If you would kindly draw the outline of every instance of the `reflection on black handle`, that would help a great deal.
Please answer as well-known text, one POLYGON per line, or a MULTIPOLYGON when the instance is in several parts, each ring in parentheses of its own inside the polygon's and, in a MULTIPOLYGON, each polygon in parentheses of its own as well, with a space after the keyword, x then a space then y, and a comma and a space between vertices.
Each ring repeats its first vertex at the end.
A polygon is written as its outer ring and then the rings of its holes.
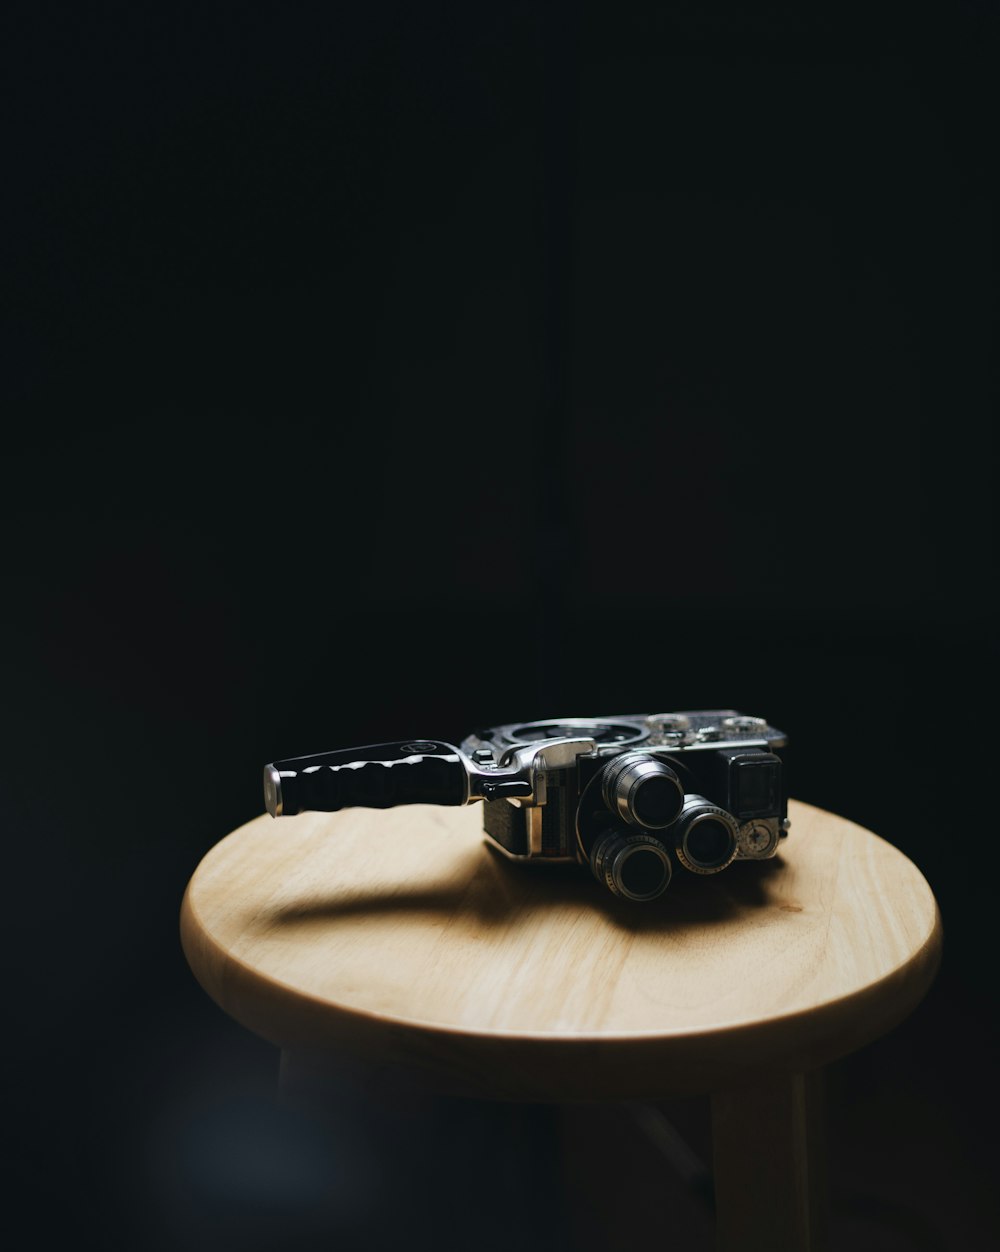
POLYGON ((276 762, 264 768, 264 789, 267 811, 273 816, 293 815, 308 810, 331 812, 350 807, 388 808, 400 805, 419 803, 457 806, 468 801, 468 775, 458 748, 440 741, 412 740, 343 750, 276 762))

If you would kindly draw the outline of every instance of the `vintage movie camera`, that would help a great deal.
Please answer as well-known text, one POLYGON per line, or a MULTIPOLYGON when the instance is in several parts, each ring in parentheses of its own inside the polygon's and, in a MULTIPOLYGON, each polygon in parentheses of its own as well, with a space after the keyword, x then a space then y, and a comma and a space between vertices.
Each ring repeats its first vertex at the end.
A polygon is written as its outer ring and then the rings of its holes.
POLYGON ((520 861, 581 862, 615 895, 638 901, 654 899, 668 887, 675 865, 699 875, 719 873, 737 859, 759 860, 773 857, 789 827, 782 762, 773 749, 784 747, 787 737, 761 718, 725 710, 545 720, 480 729, 455 746, 441 741, 420 739, 341 750, 276 762, 264 768, 265 805, 272 816, 290 816, 307 810, 334 811, 350 807, 386 808, 408 804, 464 805, 484 801, 484 831, 506 856, 520 861))

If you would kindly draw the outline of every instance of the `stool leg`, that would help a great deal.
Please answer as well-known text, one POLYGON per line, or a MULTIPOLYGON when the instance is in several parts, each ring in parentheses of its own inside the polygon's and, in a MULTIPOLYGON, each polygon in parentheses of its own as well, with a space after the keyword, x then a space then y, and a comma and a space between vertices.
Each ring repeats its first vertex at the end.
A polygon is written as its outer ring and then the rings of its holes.
POLYGON ((717 1217, 717 1246, 720 1252, 822 1252, 827 1248, 827 1192, 822 1111, 823 1075, 822 1071, 777 1076, 751 1087, 712 1094, 713 1147, 717 1217))
POLYGON ((285 1106, 323 1119, 344 1150, 367 1165, 370 1188, 365 1219, 365 1241, 357 1246, 380 1248, 412 1247, 513 1249, 523 1252, 570 1252, 564 1154, 563 1110, 554 1105, 508 1103, 447 1095, 423 1085, 419 1075, 337 1054, 285 1050, 281 1056, 280 1095, 285 1106))

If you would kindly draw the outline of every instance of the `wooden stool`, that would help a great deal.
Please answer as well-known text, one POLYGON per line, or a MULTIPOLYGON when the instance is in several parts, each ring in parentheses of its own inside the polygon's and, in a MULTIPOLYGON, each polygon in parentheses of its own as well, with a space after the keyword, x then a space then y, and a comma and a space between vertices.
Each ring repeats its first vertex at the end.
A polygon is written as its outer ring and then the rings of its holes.
POLYGON ((902 853, 875 835, 838 816, 792 801, 790 836, 778 858, 701 878, 678 869, 665 896, 648 905, 616 900, 581 867, 511 864, 483 840, 479 808, 411 807, 256 819, 224 839, 207 854, 191 880, 182 908, 182 942, 192 969, 207 993, 233 1018, 283 1049, 283 1066, 293 1071, 299 1059, 335 1054, 409 1072, 447 1092, 492 1100, 556 1103, 661 1099, 700 1092, 711 1094, 718 1242, 722 1249, 816 1249, 824 1246, 822 1156, 816 1141, 812 1077, 822 1066, 887 1032, 918 1004, 934 977, 942 946, 938 909, 924 877, 902 853))

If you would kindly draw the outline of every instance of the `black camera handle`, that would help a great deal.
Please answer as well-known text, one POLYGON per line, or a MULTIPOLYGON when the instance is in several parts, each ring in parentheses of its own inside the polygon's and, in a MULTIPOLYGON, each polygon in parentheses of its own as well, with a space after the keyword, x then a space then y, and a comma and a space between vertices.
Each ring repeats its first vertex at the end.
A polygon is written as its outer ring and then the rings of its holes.
POLYGON ((333 812, 349 807, 386 808, 410 804, 427 804, 457 806, 468 803, 470 796, 470 777, 460 749, 443 741, 411 740, 335 751, 275 762, 264 768, 264 788, 267 811, 273 816, 294 815, 307 810, 333 812))

